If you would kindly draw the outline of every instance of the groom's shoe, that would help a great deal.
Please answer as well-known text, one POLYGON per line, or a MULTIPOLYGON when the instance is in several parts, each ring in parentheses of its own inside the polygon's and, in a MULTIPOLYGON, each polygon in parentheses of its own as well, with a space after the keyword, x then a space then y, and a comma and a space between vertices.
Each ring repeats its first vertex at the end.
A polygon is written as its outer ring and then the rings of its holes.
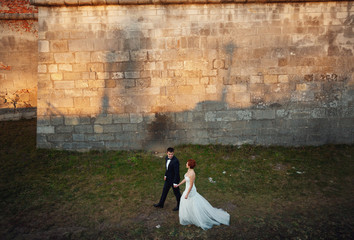
POLYGON ((179 207, 176 207, 172 210, 174 211, 178 211, 179 209, 179 207))
POLYGON ((153 204, 153 206, 158 208, 162 208, 164 207, 160 204, 153 204))

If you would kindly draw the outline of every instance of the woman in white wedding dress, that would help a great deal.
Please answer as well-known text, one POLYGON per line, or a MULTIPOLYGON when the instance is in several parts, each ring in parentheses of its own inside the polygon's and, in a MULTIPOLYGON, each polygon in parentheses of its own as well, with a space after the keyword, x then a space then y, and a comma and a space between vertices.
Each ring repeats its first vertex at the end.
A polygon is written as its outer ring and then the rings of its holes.
POLYGON ((180 186, 181 184, 186 183, 186 187, 183 193, 180 201, 179 212, 179 219, 181 225, 188 225, 193 224, 205 230, 209 229, 214 225, 218 225, 222 224, 229 225, 230 217, 228 213, 221 209, 215 208, 202 196, 198 193, 194 183, 195 179, 195 173, 193 168, 196 166, 195 160, 191 159, 187 161, 186 166, 188 169, 187 173, 184 176, 184 180, 181 181, 176 187, 180 186))

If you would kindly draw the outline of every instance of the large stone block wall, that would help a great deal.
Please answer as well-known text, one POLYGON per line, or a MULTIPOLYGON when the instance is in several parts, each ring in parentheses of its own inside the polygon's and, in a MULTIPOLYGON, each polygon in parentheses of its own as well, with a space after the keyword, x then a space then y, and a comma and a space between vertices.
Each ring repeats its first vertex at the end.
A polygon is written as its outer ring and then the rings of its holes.
POLYGON ((45 1, 39 1, 39 37, 37 147, 76 150, 103 149, 145 149, 164 150, 167 146, 185 143, 204 144, 216 144, 307 145, 314 145, 330 143, 354 143, 354 82, 353 73, 354 63, 353 4, 349 2, 225 4, 118 5, 82 6, 76 1, 65 1, 66 6, 48 6, 45 1))
POLYGON ((22 118, 36 118, 37 94, 37 65, 38 51, 37 44, 38 32, 37 9, 33 6, 31 6, 29 0, 0 0, 0 121, 5 120, 16 120, 22 118))

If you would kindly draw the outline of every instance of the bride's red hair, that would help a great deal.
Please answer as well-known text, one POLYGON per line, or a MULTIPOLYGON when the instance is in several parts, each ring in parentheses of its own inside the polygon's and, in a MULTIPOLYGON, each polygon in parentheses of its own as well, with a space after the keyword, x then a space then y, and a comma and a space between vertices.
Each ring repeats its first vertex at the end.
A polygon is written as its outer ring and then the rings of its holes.
POLYGON ((192 169, 196 166, 196 161, 192 159, 190 159, 186 162, 188 162, 188 166, 192 169))

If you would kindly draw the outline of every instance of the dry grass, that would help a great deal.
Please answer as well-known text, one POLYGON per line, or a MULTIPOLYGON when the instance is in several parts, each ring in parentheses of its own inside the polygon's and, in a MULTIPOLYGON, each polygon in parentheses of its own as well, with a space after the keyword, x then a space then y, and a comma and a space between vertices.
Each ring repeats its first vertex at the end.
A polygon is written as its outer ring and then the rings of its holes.
POLYGON ((187 159, 194 158, 198 164, 196 169, 197 177, 196 184, 199 192, 216 207, 223 208, 231 214, 231 226, 217 226, 207 231, 193 226, 188 227, 179 225, 178 214, 170 210, 175 206, 175 200, 171 190, 164 209, 156 209, 151 205, 158 201, 162 190, 163 164, 162 154, 158 154, 140 151, 118 151, 81 153, 35 149, 35 120, 12 122, 0 122, 0 239, 7 239, 352 239, 354 220, 353 211, 354 145, 333 145, 297 148, 246 146, 241 147, 212 145, 207 146, 185 145, 176 147, 176 155, 181 161, 181 177, 185 171, 183 167, 187 159), (209 181, 210 176, 215 183, 209 181))

